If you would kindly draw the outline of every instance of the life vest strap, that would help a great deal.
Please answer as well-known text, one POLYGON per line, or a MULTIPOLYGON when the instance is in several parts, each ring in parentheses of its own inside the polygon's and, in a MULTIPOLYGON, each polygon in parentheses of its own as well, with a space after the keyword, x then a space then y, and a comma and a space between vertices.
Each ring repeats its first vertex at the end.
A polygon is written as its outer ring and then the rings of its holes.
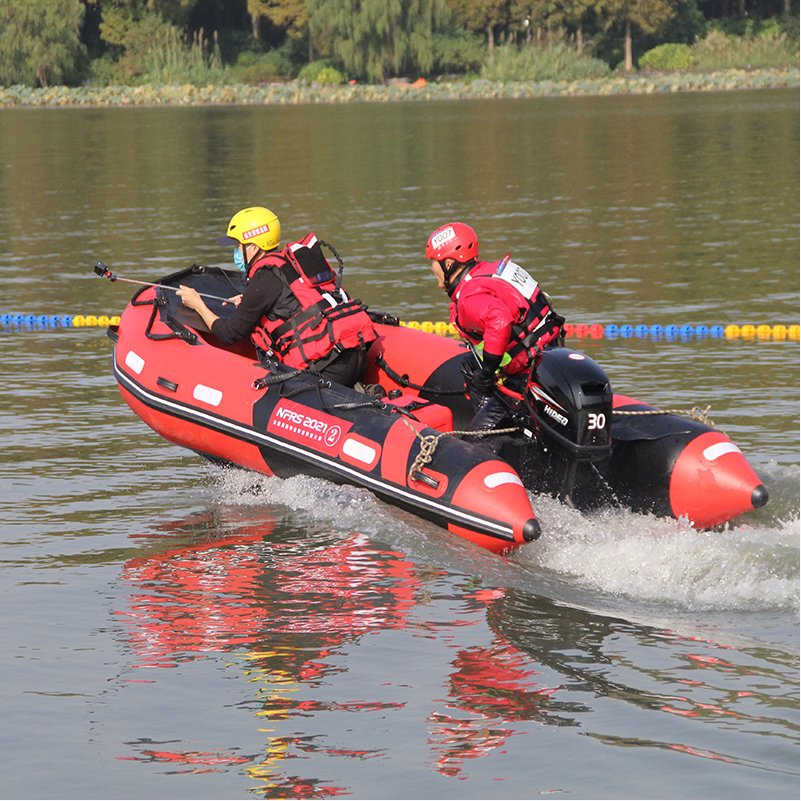
POLYGON ((333 323, 355 314, 365 311, 366 307, 358 300, 351 300, 333 307, 327 301, 323 300, 299 312, 281 325, 269 332, 275 348, 283 356, 293 344, 298 344, 302 351, 303 343, 307 344, 326 337, 335 342, 333 323))
POLYGON ((526 332, 523 324, 513 326, 513 331, 516 337, 515 341, 508 347, 506 352, 513 358, 523 351, 530 351, 535 348, 541 348, 562 336, 562 327, 566 319, 550 310, 539 324, 535 326, 533 330, 526 332))

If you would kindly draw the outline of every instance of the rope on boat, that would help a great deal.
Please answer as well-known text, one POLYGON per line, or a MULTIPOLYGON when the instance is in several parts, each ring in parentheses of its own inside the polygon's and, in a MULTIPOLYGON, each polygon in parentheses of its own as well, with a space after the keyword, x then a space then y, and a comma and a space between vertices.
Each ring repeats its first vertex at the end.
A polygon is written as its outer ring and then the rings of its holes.
POLYGON ((349 411, 362 408, 386 408, 388 405, 377 399, 371 399, 366 401, 354 402, 348 402, 338 403, 333 405, 334 409, 349 411))
POLYGON ((302 369, 296 369, 285 373, 269 373, 254 381, 252 385, 254 389, 263 389, 269 386, 282 383, 296 377, 301 374, 308 374, 309 371, 302 369))
MULTIPOLYGON (((433 435, 422 435, 406 419, 402 418, 420 441, 420 450, 409 470, 409 478, 421 480, 429 483, 422 471, 432 460, 437 447, 442 437, 449 436, 467 435, 480 438, 494 435, 514 433, 520 431, 519 427, 513 427, 502 429, 492 429, 481 431, 468 430, 443 432, 433 435)), ((717 430, 721 430, 708 415, 711 405, 703 408, 695 406, 690 410, 674 409, 658 409, 648 410, 614 411, 614 414, 635 416, 675 414, 686 416, 711 427, 717 430)))
POLYGON ((614 415, 638 416, 676 414, 688 417, 720 431, 722 430, 708 415, 712 405, 709 405, 704 408, 697 406, 692 407, 692 409, 660 409, 638 410, 613 410, 614 415))
POLYGON ((408 374, 401 375, 388 364, 385 359, 383 353, 379 353, 376 358, 376 362, 377 366, 383 369, 391 379, 400 386, 409 388, 419 391, 425 391, 434 395, 463 395, 465 391, 465 386, 450 388, 446 388, 438 386, 426 386, 413 383, 409 378, 408 374))
POLYGON ((436 488, 439 482, 425 475, 422 471, 432 460, 438 444, 443 437, 466 435, 479 438, 496 435, 518 432, 518 427, 513 427, 502 429, 474 430, 455 430, 429 435, 423 435, 404 417, 400 417, 403 421, 413 432, 420 443, 420 449, 408 472, 409 479, 420 480, 436 488))

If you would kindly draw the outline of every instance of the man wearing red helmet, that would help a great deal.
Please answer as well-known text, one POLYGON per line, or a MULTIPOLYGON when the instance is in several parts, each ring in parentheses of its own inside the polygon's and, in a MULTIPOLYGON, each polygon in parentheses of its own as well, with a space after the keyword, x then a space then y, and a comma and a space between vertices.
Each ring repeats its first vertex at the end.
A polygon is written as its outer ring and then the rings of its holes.
POLYGON ((504 416, 507 411, 495 394, 496 374, 507 356, 502 373, 516 384, 525 376, 537 352, 561 338, 564 318, 554 312, 550 299, 533 278, 507 255, 499 261, 479 261, 479 241, 473 228, 461 222, 452 222, 438 228, 429 236, 425 256, 431 260, 431 269, 440 286, 450 297, 450 319, 462 336, 475 345, 483 342, 482 366, 468 377, 468 387, 477 412, 468 428, 479 430, 493 428, 504 416))

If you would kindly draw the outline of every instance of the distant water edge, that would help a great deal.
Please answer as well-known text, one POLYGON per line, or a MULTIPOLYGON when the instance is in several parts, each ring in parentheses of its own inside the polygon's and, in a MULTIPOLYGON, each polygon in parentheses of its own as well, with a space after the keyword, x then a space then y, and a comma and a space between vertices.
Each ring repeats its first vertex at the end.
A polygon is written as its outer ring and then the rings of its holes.
POLYGON ((306 84, 295 81, 254 85, 211 85, 200 87, 192 85, 94 86, 75 87, 57 86, 42 88, 22 86, 0 87, 0 108, 27 107, 73 107, 247 105, 265 105, 458 100, 473 99, 624 95, 719 91, 745 89, 799 88, 799 68, 783 69, 734 69, 705 73, 638 73, 605 78, 568 81, 502 82, 479 79, 468 81, 427 82, 422 79, 412 82, 392 82, 380 85, 364 84, 328 85, 306 84))

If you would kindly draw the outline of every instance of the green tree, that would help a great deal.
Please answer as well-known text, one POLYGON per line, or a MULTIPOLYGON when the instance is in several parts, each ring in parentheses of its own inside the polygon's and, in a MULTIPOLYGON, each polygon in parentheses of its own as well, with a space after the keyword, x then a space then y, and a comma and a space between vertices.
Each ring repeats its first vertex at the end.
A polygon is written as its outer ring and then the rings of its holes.
POLYGON ((505 35, 509 22, 509 0, 447 0, 447 4, 452 14, 453 24, 458 30, 463 28, 476 33, 483 33, 486 37, 488 51, 493 52, 499 32, 505 35))
POLYGON ((543 4, 545 13, 550 24, 556 24, 562 27, 571 34, 575 41, 576 48, 579 54, 583 54, 585 42, 585 33, 587 24, 593 13, 593 0, 547 0, 543 4))
POLYGON ((432 38, 435 31, 444 26, 448 16, 445 0, 309 0, 312 36, 321 46, 317 47, 318 53, 328 43, 333 53, 350 74, 380 82, 390 75, 399 75, 407 71, 426 74, 433 64, 432 38))
POLYGON ((260 20, 265 19, 282 31, 290 39, 299 40, 308 39, 308 58, 310 62, 313 58, 313 50, 309 27, 309 0, 247 0, 247 10, 251 20, 251 29, 253 37, 258 39, 260 31, 260 20))
POLYGON ((0 85, 23 84, 44 87, 67 80, 75 76, 85 51, 80 39, 80 34, 85 8, 82 0, 0 0, 0 85))
POLYGON ((99 6, 101 16, 100 31, 102 39, 109 45, 122 46, 135 28, 145 20, 157 19, 187 32, 192 13, 199 4, 199 0, 86 0, 91 4, 99 6))
MULTIPOLYGON (((705 21, 697 0, 675 0, 674 4, 675 14, 667 24, 659 29, 657 38, 661 41, 655 41, 654 45, 664 43, 682 43, 691 44, 704 36, 706 27, 705 21)), ((651 46, 650 42, 646 42, 646 46, 651 46)))
POLYGON ((287 31, 304 32, 309 21, 309 5, 308 0, 247 0, 247 11, 255 25, 260 18, 266 18, 274 25, 287 31))
POLYGON ((656 33, 677 15, 677 0, 596 0, 595 5, 596 9, 603 18, 607 29, 622 24, 624 31, 624 69, 630 72, 633 68, 632 39, 632 25, 644 33, 656 33))

